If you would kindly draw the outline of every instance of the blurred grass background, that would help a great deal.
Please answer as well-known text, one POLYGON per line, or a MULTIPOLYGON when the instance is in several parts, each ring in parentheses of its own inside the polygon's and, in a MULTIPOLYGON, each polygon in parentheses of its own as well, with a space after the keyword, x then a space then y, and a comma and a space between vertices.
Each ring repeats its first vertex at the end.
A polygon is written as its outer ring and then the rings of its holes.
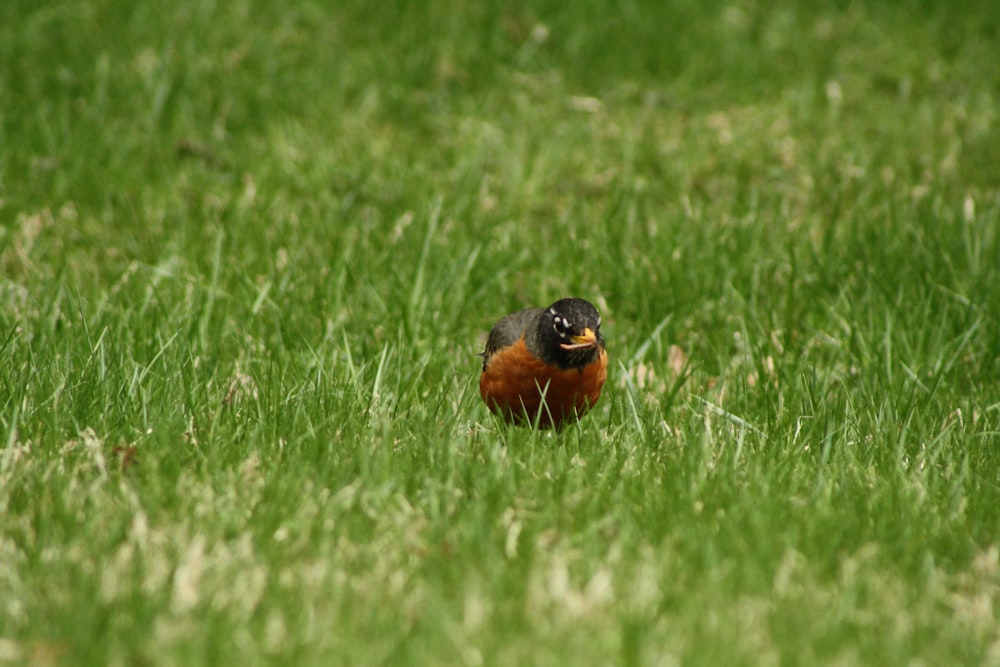
POLYGON ((0 290, 0 662, 39 664, 377 664, 997 664, 1000 659, 1000 476, 998 472, 1000 131, 1000 10, 983 3, 818 2, 342 3, 178 2, 168 6, 110 1, 32 3, 13 0, 0 7, 0 290), (561 436, 506 428, 492 420, 476 396, 477 351, 500 314, 572 294, 593 300, 603 312, 614 372, 598 410, 561 436))

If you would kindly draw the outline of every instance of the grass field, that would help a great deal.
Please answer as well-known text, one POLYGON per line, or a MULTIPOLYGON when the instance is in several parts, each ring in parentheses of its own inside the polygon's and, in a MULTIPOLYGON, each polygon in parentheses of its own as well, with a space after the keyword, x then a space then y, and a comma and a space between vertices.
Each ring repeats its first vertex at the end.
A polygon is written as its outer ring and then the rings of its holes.
POLYGON ((514 2, 175 2, 5 0, 0 7, 0 665, 1000 665, 1000 6, 983 2, 514 2), (479 353, 491 324, 505 312, 571 295, 588 298, 601 308, 612 361, 609 382, 595 411, 561 434, 506 427, 478 399, 479 353))

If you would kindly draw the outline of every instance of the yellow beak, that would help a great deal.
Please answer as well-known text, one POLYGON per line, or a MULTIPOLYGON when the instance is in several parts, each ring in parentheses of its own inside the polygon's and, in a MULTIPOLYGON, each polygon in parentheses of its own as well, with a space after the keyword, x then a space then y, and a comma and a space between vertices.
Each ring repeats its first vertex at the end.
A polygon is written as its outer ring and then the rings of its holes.
POLYGON ((575 350, 592 348, 597 346, 598 339, 596 333, 589 328, 585 328, 583 333, 571 338, 573 344, 561 344, 560 347, 565 350, 575 350))

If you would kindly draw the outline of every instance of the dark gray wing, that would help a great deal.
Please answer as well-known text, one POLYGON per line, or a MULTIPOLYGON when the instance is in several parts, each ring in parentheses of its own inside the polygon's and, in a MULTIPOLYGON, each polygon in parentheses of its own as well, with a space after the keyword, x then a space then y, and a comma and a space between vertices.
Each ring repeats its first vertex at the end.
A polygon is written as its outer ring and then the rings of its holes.
POLYGON ((482 355, 485 363, 498 350, 513 344, 524 334, 527 327, 537 321, 537 317, 543 312, 545 308, 531 308, 512 313, 502 318, 495 324, 488 337, 485 350, 482 355))

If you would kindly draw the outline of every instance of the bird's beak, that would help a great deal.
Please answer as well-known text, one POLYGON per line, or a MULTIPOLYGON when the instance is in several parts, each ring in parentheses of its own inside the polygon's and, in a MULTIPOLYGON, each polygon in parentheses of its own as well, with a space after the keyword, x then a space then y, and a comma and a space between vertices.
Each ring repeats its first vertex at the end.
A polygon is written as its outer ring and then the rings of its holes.
POLYGON ((596 347, 598 343, 598 339, 596 333, 587 327, 581 335, 574 336, 570 339, 574 342, 561 344, 560 347, 565 350, 575 350, 588 349, 596 347))

